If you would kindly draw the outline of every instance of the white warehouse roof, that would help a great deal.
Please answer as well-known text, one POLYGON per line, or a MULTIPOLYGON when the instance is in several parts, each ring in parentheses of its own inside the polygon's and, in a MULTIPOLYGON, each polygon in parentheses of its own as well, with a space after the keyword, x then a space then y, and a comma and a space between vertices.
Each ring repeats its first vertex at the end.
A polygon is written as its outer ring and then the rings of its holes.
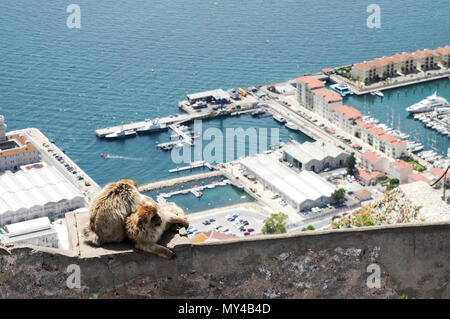
POLYGON ((302 144, 296 143, 287 145, 283 150, 288 154, 300 162, 305 163, 315 160, 321 161, 327 157, 335 158, 343 154, 347 153, 332 143, 327 142, 319 140, 315 142, 306 142, 302 144))
POLYGON ((303 171, 298 174, 289 168, 285 166, 273 157, 263 154, 252 157, 248 157, 241 160, 241 164, 249 171, 256 176, 265 181, 265 183, 271 185, 279 192, 292 201, 299 205, 308 200, 315 201, 322 197, 330 197, 335 190, 334 186, 329 183, 315 173, 308 171, 303 171))
POLYGON ((45 166, 42 168, 34 168, 28 171, 21 170, 21 171, 14 173, 7 171, 0 177, 0 214, 10 211, 16 211, 20 209, 29 209, 35 206, 43 206, 48 203, 57 203, 63 200, 72 200, 78 197, 83 197, 79 190, 72 184, 54 167, 45 166))

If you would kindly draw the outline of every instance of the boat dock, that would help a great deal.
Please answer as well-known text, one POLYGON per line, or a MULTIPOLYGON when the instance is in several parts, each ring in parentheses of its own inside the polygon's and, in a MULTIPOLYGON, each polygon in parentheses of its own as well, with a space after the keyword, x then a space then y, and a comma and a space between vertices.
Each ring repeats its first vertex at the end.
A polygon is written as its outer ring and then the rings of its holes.
MULTIPOLYGON (((255 106, 243 109, 227 110, 219 110, 207 112, 193 113, 187 113, 167 116, 158 119, 158 123, 166 126, 163 130, 168 130, 172 126, 176 126, 180 124, 192 122, 195 120, 204 120, 211 119, 219 117, 232 116, 236 116, 247 113, 251 112, 256 108, 262 107, 260 104, 255 106)), ((152 119, 147 119, 144 121, 136 122, 125 124, 118 125, 105 128, 98 129, 95 131, 97 138, 105 138, 106 135, 119 131, 130 130, 136 130, 145 127, 152 119)))
POLYGON ((139 192, 147 192, 167 188, 176 186, 188 183, 193 182, 199 181, 211 178, 225 176, 224 172, 218 170, 215 171, 208 172, 192 175, 186 176, 165 180, 145 184, 139 187, 139 192))
POLYGON ((228 180, 223 180, 225 181, 216 181, 212 183, 205 185, 197 185, 193 186, 189 189, 186 189, 174 190, 168 193, 163 193, 158 196, 160 196, 165 199, 169 198, 176 195, 183 194, 187 194, 191 193, 192 194, 198 198, 202 196, 202 191, 205 189, 211 189, 216 187, 217 186, 225 186, 230 184, 232 183, 228 180))
POLYGON ((188 170, 196 169, 197 168, 206 167, 211 170, 214 170, 214 165, 213 167, 210 163, 203 161, 196 161, 198 162, 194 162, 190 163, 190 165, 182 167, 179 167, 172 169, 169 170, 170 173, 174 173, 183 171, 188 170))

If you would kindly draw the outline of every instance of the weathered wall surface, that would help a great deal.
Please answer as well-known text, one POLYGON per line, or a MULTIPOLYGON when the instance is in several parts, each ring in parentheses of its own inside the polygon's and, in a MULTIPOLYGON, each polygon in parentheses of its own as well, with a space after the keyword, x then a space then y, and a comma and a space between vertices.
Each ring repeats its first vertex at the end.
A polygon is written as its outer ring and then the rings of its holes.
POLYGON ((177 258, 169 261, 145 253, 135 252, 90 258, 81 258, 73 253, 63 255, 58 250, 34 250, 28 247, 18 248, 0 248, 0 294, 2 298, 55 297, 87 298, 97 293, 100 298, 130 297, 161 298, 171 297, 178 298, 341 298, 396 298, 401 294, 421 298, 450 298, 450 223, 414 226, 397 226, 323 232, 311 232, 294 235, 272 236, 202 245, 182 245, 175 247, 177 258), (78 264, 81 270, 81 288, 67 289, 66 280, 70 274, 66 270, 70 264, 78 264), (381 267, 381 288, 368 288, 366 282, 368 277, 367 266, 374 263, 381 267))

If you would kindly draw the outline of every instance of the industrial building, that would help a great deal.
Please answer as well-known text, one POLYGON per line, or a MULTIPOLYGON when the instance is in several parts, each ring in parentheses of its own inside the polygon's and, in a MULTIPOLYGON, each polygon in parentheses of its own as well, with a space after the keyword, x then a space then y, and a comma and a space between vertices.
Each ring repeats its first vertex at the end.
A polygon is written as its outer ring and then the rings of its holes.
POLYGON ((196 93, 187 95, 187 99, 191 105, 192 104, 199 102, 212 103, 218 104, 223 103, 229 103, 231 98, 229 93, 221 89, 215 89, 217 90, 212 90, 204 92, 196 93))
POLYGON ((301 173, 297 173, 284 165, 272 156, 264 154, 260 154, 255 156, 243 158, 240 163, 243 170, 252 175, 267 188, 274 192, 279 194, 286 202, 294 207, 299 211, 304 211, 318 206, 321 207, 331 202, 331 195, 335 190, 334 186, 315 173, 307 171, 302 171, 301 173))
POLYGON ((283 160, 287 161, 296 167, 302 170, 313 171, 317 173, 322 171, 327 168, 332 169, 340 168, 345 166, 345 161, 349 155, 344 151, 332 143, 322 141, 310 142, 306 142, 302 144, 292 141, 288 145, 283 148, 283 160))
POLYGON ((58 248, 58 235, 57 231, 50 222, 50 220, 46 217, 44 217, 8 225, 4 227, 4 234, 0 235, 0 240, 2 243, 15 244, 27 244, 31 245, 58 248))
POLYGON ((15 173, 8 171, 0 175, 0 226, 37 218, 41 217, 56 216, 61 216, 65 213, 74 209, 85 206, 85 199, 79 190, 71 183, 54 167, 45 165, 41 168, 37 168, 23 169, 15 173))

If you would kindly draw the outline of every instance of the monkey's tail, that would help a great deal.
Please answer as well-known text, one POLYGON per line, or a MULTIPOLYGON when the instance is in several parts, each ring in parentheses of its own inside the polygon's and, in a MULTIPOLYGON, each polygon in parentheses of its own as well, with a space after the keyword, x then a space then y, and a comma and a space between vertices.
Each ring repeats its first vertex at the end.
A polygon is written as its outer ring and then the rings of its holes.
POLYGON ((92 231, 89 225, 82 230, 86 239, 86 241, 92 245, 96 246, 100 246, 104 243, 103 242, 96 233, 92 231))

